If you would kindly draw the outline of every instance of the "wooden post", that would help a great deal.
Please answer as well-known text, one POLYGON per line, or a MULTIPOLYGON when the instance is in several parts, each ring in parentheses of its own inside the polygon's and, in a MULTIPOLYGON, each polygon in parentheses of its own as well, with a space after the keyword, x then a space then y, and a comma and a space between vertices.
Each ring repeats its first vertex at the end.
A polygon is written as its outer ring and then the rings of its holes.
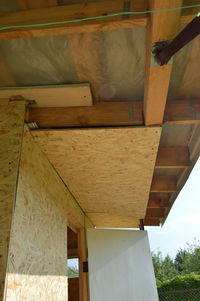
POLYGON ((25 111, 25 101, 10 102, 6 100, 0 100, 0 172, 0 301, 3 301, 3 296, 6 272, 11 227, 12 221, 13 209, 15 202, 16 194, 16 190, 18 179, 19 164, 23 134, 24 121, 25 111))
POLYGON ((78 229, 78 244, 79 262, 79 292, 80 300, 78 301, 89 301, 88 284, 88 273, 83 271, 83 268, 84 262, 87 262, 87 250, 86 233, 86 229, 82 227, 83 228, 78 229))

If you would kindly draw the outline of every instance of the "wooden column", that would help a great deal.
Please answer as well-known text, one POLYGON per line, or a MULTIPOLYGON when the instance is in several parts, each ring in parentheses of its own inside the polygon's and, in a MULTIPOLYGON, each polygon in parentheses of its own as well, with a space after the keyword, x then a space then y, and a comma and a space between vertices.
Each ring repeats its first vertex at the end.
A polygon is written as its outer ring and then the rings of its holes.
POLYGON ((88 260, 87 249, 86 233, 86 229, 84 228, 79 228, 77 234, 78 232, 78 244, 79 262, 79 292, 80 300, 78 301, 89 301, 88 282, 88 274, 87 272, 83 272, 83 263, 87 261, 88 260))
POLYGON ((8 257, 8 252, 12 219, 13 210, 15 202, 16 196, 16 190, 18 179, 19 164, 21 149, 23 134, 24 121, 25 111, 25 101, 10 102, 7 100, 2 100, 1 98, 0 103, 0 301, 4 300, 3 299, 3 295, 6 272, 7 263, 8 257))

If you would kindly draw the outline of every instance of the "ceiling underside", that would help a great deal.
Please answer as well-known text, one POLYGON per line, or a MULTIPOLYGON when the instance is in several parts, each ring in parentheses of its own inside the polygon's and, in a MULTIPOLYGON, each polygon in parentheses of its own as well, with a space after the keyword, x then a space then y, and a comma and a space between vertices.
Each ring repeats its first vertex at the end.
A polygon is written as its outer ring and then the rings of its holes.
MULTIPOLYGON (((139 219, 144 218, 147 225, 158 225, 164 221, 173 203, 188 177, 192 167, 197 159, 196 134, 200 128, 194 123, 200 123, 199 108, 200 93, 199 74, 200 48, 200 36, 187 45, 174 56, 168 92, 166 97, 167 101, 165 113, 174 118, 168 119, 164 116, 164 122, 152 123, 162 125, 162 131, 156 163, 152 168, 153 157, 150 164, 143 159, 145 163, 145 169, 141 160, 141 151, 140 142, 145 144, 143 155, 156 157, 155 153, 151 154, 151 145, 158 144, 159 137, 155 134, 151 142, 141 133, 137 145, 130 145, 130 133, 122 136, 124 143, 121 149, 123 159, 130 155, 125 161, 129 169, 123 171, 127 173, 110 192, 106 185, 103 191, 96 189, 92 185, 87 189, 88 193, 96 194, 96 198, 88 208, 91 198, 86 199, 76 188, 68 170, 73 170, 74 178, 77 171, 72 163, 75 159, 71 150, 65 150, 66 142, 69 148, 75 135, 86 132, 96 133, 100 131, 104 132, 104 138, 107 144, 103 143, 103 138, 96 135, 90 142, 84 133, 82 161, 91 153, 89 162, 93 162, 104 154, 110 159, 110 170, 118 171, 117 167, 122 161, 109 158, 115 150, 110 144, 113 140, 106 139, 106 135, 115 130, 109 128, 103 129, 67 130, 63 132, 57 132, 54 128, 97 126, 116 126, 145 125, 145 117, 144 110, 139 109, 139 122, 132 122, 138 112, 129 102, 138 103, 143 107, 147 85, 145 69, 147 65, 147 38, 148 34, 147 25, 90 32, 22 38, 0 39, 0 87, 11 86, 27 86, 54 85, 90 83, 94 105, 85 110, 75 111, 48 111, 44 114, 40 111, 42 117, 37 121, 37 111, 34 115, 34 109, 29 112, 28 122, 36 122, 40 128, 52 128, 46 132, 33 132, 57 170, 91 220, 99 226, 118 227, 125 227, 138 225, 139 219), (134 153, 133 159, 140 163, 140 172, 135 174, 134 164, 130 167, 129 160, 134 153), (111 195, 119 194, 115 187, 120 187, 119 201, 110 203, 111 195), (104 119, 104 102, 111 102, 104 119), (126 104, 124 111, 120 111, 117 106, 118 102, 126 104), (111 123, 114 115, 119 116, 120 122, 111 123), (101 195, 110 197, 103 201, 103 209, 98 202, 103 200, 101 195), (177 99, 176 108, 168 109, 177 99), (135 176, 141 183, 136 188, 135 176), (97 103, 101 103, 102 107, 96 111, 97 103), (66 151, 67 159, 59 154, 66 151), (127 114, 127 121, 122 123, 120 118, 124 119, 127 114), (75 119, 75 123, 68 122, 71 117, 75 119), (122 198, 127 192, 130 199, 122 198), (91 116, 94 116, 95 122, 90 122, 91 116), (140 200, 134 197, 143 194, 140 200), (62 166, 58 161, 63 157, 62 166), (113 206, 104 207, 105 203, 113 206), (71 135, 64 140, 65 135, 71 135), (91 152, 96 149, 96 155, 91 152), (191 103, 194 99, 196 106, 191 103), (189 100, 189 104, 182 103, 189 100), (100 151, 97 146, 101 145, 100 151), (55 140, 50 138, 56 136, 55 140), (124 211, 122 215, 121 207, 124 211)), ((0 13, 7 12, 85 2, 78 0, 39 0, 35 1, 27 0, 6 1, 2 0, 0 4, 0 13)), ((82 175, 89 186, 92 182, 91 175, 98 174, 94 164, 87 165, 82 175)), ((144 11, 148 9, 147 0, 132 1, 133 5, 132 10, 144 11)), ((157 76, 157 81, 153 82, 153 96, 158 92, 162 83, 157 76)), ((128 131, 138 133, 145 130, 137 127, 128 129, 121 127, 121 133, 128 131)), ((195 0, 184 0, 183 5, 197 4, 195 0)), ((150 137, 154 128, 146 127, 150 137)), ((161 101, 162 91, 159 98, 155 98, 158 106, 161 101)), ((185 26, 181 20, 179 27, 179 31, 185 26)), ((107 179, 112 180, 111 176, 108 172, 107 179)), ((101 1, 103 6, 106 2, 101 1)), ((111 184, 108 180, 109 189, 111 184)))
POLYGON ((146 211, 152 179, 153 172, 160 138, 161 127, 152 127, 148 129, 144 127, 123 128, 76 129, 69 130, 51 131, 36 131, 32 132, 33 135, 81 207, 90 218, 94 225, 98 227, 104 226, 121 227, 123 222, 127 218, 131 219, 131 223, 125 225, 137 228, 139 220, 145 218, 146 211))

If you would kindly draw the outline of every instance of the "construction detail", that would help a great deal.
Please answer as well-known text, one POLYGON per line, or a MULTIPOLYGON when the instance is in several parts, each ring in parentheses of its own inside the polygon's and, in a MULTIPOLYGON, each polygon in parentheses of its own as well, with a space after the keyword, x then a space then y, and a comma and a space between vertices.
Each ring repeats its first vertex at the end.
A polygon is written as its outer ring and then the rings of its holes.
POLYGON ((176 199, 187 180, 200 154, 200 73, 199 69, 200 55, 200 1, 192 0, 101 0, 97 1, 65 0, 14 0, 0 3, 0 219, 0 301, 47 301, 112 301, 158 301, 156 286, 147 233, 144 226, 158 226, 164 223, 176 199), (69 278, 67 268, 67 259, 79 259, 79 278, 69 278))

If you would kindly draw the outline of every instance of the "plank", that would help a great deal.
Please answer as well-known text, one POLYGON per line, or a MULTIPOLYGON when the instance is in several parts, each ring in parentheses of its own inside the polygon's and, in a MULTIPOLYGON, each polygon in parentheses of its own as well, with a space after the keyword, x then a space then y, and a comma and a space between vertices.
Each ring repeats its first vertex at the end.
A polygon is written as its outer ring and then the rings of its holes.
POLYGON ((16 190, 18 179, 19 162, 21 153, 21 146, 23 134, 24 119, 25 111, 25 103, 24 101, 12 103, 8 102, 8 100, 1 100, 0 105, 0 144, 1 148, 0 157, 0 226, 0 300, 3 300, 4 283, 6 274, 6 269, 8 256, 8 252, 11 228, 13 209, 15 203, 16 195, 16 190))
POLYGON ((177 181, 176 177, 172 176, 154 176, 152 183, 151 190, 151 192, 166 193, 164 192, 168 193, 176 191, 177 185, 177 181))
POLYGON ((21 87, 8 87, 0 88, 0 99, 5 98, 9 98, 7 99, 21 97, 28 100, 36 100, 36 104, 33 106, 40 107, 63 107, 70 106, 68 107, 79 106, 92 106, 92 97, 90 88, 90 84, 76 84, 74 85, 65 85, 53 86, 55 85, 47 86, 21 87))
MULTIPOLYGON (((181 10, 175 10, 168 12, 161 12, 151 13, 147 29, 147 39, 146 62, 146 71, 144 89, 144 107, 145 125, 151 125, 162 124, 163 120, 164 113, 168 90, 172 67, 173 65, 169 64, 162 66, 153 66, 151 63, 151 57, 152 47, 154 43, 162 41, 166 41, 171 39, 175 37, 177 32, 177 28, 180 22, 181 10)), ((164 1, 160 0, 149 0, 149 9, 154 10, 163 9, 182 6, 182 0, 168 0, 164 1)))
POLYGON ((35 122, 41 127, 59 127, 82 126, 110 125, 143 125, 142 106, 142 102, 99 102, 90 107, 62 108, 29 108, 29 122, 35 122))
MULTIPOLYGON (((126 222, 126 217, 132 217, 132 224, 136 219, 138 226, 140 218, 144 218, 146 210, 152 177, 159 142, 161 127, 142 128, 144 127, 124 127, 122 128, 106 128, 84 129, 51 130, 49 131, 33 131, 32 133, 44 152, 46 153, 50 161, 54 166, 86 214, 96 227, 99 223, 98 214, 108 214, 110 221, 106 218, 101 220, 101 226, 105 226, 112 225, 112 216, 114 216, 113 224, 117 225, 117 215, 121 224, 121 215, 126 222)), ((130 224, 128 220, 126 224, 130 224)))
POLYGON ((158 218, 146 218, 144 221, 144 225, 147 226, 159 226, 160 224, 160 219, 158 218))
POLYGON ((148 204, 148 208, 165 208, 169 207, 170 203, 170 198, 171 194, 169 193, 150 193, 148 204))
POLYGON ((155 168, 186 168, 190 166, 190 160, 189 151, 187 147, 161 147, 160 149, 159 147, 156 163, 155 168))
MULTIPOLYGON (((110 0, 108 1, 104 1, 103 6, 101 2, 92 2, 61 6, 20 11, 7 13, 2 15, 1 14, 0 27, 13 25, 38 24, 51 22, 55 22, 63 20, 71 20, 98 16, 122 12, 124 9, 124 0, 110 0)), ((147 22, 147 16, 141 15, 133 15, 127 20, 122 20, 120 16, 93 20, 89 20, 82 22, 76 22, 63 24, 52 26, 25 28, 5 30, 0 32, 0 39, 17 38, 25 37, 42 36, 60 34, 66 34, 110 30, 118 28, 130 28, 134 26, 145 26, 147 22)), ((142 7, 138 4, 137 10, 142 11, 142 7)))
MULTIPOLYGON (((142 102, 122 102, 99 102, 90 107, 57 108, 35 108, 31 107, 29 110, 29 122, 36 122, 40 128, 43 128, 65 127, 94 126, 100 125, 105 126, 136 125, 143 125, 143 106, 142 102)), ((169 124, 183 124, 187 123, 192 124, 200 124, 200 100, 181 100, 179 101, 174 101, 167 104, 164 123, 169 124)))

